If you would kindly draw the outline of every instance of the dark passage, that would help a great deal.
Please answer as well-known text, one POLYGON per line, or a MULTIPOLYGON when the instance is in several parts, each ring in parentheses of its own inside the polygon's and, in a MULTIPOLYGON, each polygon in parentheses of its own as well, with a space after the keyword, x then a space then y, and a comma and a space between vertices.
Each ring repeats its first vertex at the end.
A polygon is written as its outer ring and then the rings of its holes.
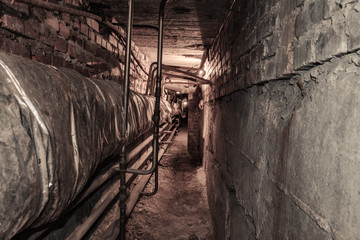
MULTIPOLYGON (((213 240, 212 227, 208 206, 205 183, 205 176, 203 168, 195 165, 187 151, 187 130, 184 125, 180 129, 171 146, 161 161, 159 169, 159 191, 155 196, 149 197, 142 197, 134 210, 127 224, 127 239, 144 239, 148 240, 155 239, 187 239, 191 240, 202 239, 213 240)), ((146 190, 149 191, 153 184, 151 181, 146 190)))

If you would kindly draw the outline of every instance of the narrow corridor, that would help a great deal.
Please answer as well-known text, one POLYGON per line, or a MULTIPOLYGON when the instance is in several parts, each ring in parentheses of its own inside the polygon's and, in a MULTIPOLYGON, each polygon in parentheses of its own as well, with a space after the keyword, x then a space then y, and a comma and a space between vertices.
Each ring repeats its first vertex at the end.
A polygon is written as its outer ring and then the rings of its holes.
MULTIPOLYGON (((205 176, 203 168, 195 165, 187 151, 187 130, 184 125, 180 129, 171 146, 161 161, 159 169, 159 191, 155 196, 149 197, 142 197, 134 210, 127 224, 127 239, 143 239, 150 240, 154 239, 158 240, 167 239, 185 239, 193 240, 200 239, 209 240, 213 239, 212 228, 206 193, 205 176)), ((145 191, 149 191, 153 186, 151 181, 145 191)))

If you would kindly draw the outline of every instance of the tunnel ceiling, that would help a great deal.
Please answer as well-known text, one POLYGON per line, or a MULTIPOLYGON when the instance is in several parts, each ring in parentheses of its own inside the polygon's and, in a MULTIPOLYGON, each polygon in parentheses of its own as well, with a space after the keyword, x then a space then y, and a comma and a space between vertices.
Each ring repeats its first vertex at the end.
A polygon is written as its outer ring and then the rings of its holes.
MULTIPOLYGON (((231 0, 169 0, 165 13, 163 63, 169 65, 173 65, 196 68, 199 68, 204 50, 208 47, 216 36, 225 17, 230 4, 231 0)), ((135 0, 134 24, 140 24, 157 26, 158 13, 160 0, 135 0)), ((149 28, 135 28, 133 32, 133 41, 140 47, 143 52, 149 56, 151 62, 156 61, 157 45, 157 30, 149 28)), ((102 0, 100 4, 107 6, 109 10, 109 14, 114 17, 122 24, 126 24, 127 20, 128 0, 115 1, 117 0, 102 0)))

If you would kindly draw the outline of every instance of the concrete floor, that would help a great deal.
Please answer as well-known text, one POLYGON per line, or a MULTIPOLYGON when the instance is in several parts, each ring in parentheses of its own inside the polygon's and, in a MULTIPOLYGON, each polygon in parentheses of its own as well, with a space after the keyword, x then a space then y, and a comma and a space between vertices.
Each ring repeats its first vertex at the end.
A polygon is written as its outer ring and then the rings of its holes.
MULTIPOLYGON (((198 240, 196 239, 213 240, 213 235, 212 226, 206 193, 205 176, 203 168, 193 164, 191 157, 187 151, 187 134, 186 127, 182 127, 179 132, 174 141, 161 161, 161 165, 159 168, 159 191, 155 196, 149 197, 142 197, 134 210, 127 224, 127 239, 162 240, 175 239, 198 240)), ((154 185, 151 181, 145 191, 150 191, 154 185)))

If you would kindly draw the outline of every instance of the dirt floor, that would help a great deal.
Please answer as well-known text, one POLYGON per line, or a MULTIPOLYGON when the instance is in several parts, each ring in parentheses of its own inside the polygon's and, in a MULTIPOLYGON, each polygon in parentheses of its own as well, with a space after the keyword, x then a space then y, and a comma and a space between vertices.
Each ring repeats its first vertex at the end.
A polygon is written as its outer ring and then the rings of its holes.
MULTIPOLYGON (((128 221, 127 226, 127 239, 132 240, 138 239, 139 240, 178 240, 182 239, 189 240, 213 240, 212 226, 206 194, 205 179, 205 175, 202 167, 194 165, 190 156, 187 151, 187 132, 185 127, 182 127, 171 146, 163 157, 159 169, 159 192, 154 196, 141 198, 128 221)), ((145 191, 150 191, 153 186, 151 181, 145 191)))

